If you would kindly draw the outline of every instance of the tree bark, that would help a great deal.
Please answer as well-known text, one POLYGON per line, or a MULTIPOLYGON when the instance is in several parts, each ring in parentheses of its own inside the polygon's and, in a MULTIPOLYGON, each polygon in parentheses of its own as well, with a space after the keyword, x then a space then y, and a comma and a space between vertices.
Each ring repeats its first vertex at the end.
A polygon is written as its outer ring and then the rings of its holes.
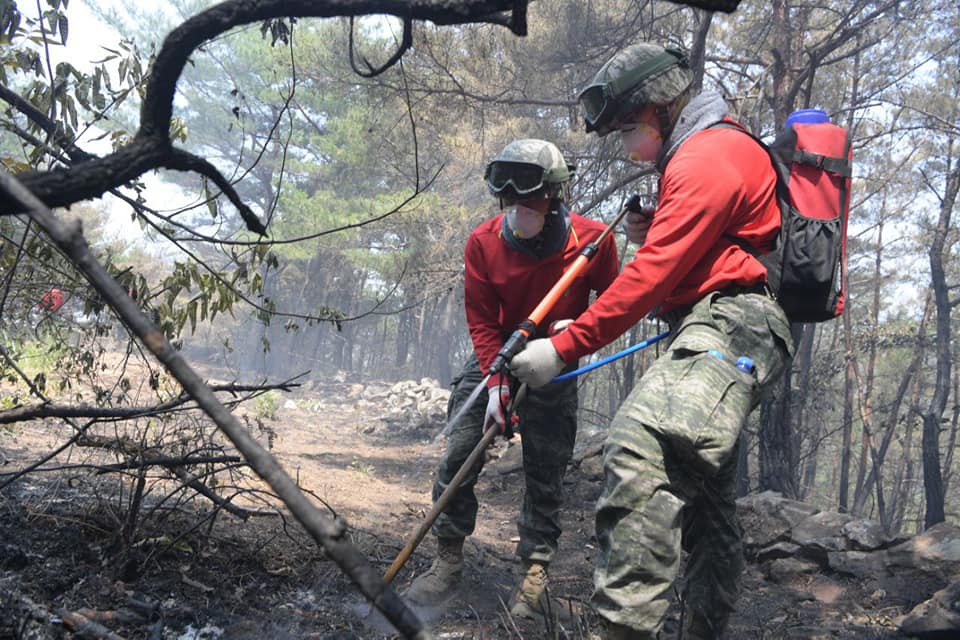
POLYGON ((853 405, 855 396, 854 350, 850 309, 848 305, 844 310, 843 316, 844 334, 844 400, 842 424, 842 438, 840 464, 840 474, 838 484, 838 512, 845 513, 849 512, 848 500, 850 468, 851 464, 852 448, 853 405))
POLYGON ((948 176, 944 199, 941 203, 939 219, 932 241, 929 256, 936 313, 935 325, 936 329, 935 341, 936 375, 932 398, 922 414, 923 421, 922 448, 924 491, 926 505, 924 521, 925 529, 945 520, 944 493, 940 459, 940 428, 949 395, 951 375, 951 307, 945 265, 950 253, 947 238, 950 228, 951 216, 957 193, 957 186, 960 181, 960 168, 955 168, 948 176))
MULTIPOLYGON (((792 367, 788 367, 786 371, 777 382, 769 395, 761 401, 761 423, 759 437, 759 470, 758 491, 772 490, 779 492, 788 498, 795 499, 799 497, 798 484, 798 473, 799 457, 795 447, 791 410, 792 398, 791 382, 792 376, 792 367)), ((802 342, 804 325, 795 324, 791 327, 795 344, 802 342)))
MULTIPOLYGON (((870 491, 865 482, 868 465, 868 453, 874 453, 873 430, 873 393, 880 326, 881 283, 882 273, 883 245, 883 219, 878 222, 876 250, 874 256, 873 288, 869 319, 871 332, 868 348, 866 370, 862 380, 858 375, 858 405, 860 413, 862 435, 860 457, 854 494, 853 513, 861 514, 870 491)), ((856 359, 854 358, 854 371, 856 374, 856 359)))

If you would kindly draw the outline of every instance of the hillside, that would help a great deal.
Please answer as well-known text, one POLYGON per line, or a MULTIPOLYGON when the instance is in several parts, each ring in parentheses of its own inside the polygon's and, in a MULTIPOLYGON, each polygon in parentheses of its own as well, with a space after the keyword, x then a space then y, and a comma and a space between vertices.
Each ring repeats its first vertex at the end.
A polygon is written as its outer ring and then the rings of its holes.
MULTIPOLYGON (((244 518, 213 510, 208 500, 177 500, 172 485, 157 483, 144 501, 141 521, 128 545, 118 540, 129 486, 120 489, 116 475, 77 469, 26 476, 0 495, 0 638, 139 638, 188 640, 192 638, 390 638, 368 617, 358 595, 339 570, 290 519, 274 515, 244 518), (97 631, 79 631, 83 619, 101 626, 97 631)), ((438 433, 447 394, 425 380, 394 385, 336 382, 297 391, 281 400, 273 417, 259 426, 281 462, 304 487, 350 525, 353 540, 377 566, 386 569, 428 508, 432 474, 444 447, 438 433)), ((864 525, 764 494, 743 504, 750 563, 730 638, 907 638, 898 629, 902 616, 946 584, 949 562, 927 572, 904 567, 871 575, 849 563, 840 571, 836 554, 893 547, 903 542, 869 538, 864 525), (829 527, 843 527, 844 534, 830 533, 829 527)), ((557 620, 532 623, 510 619, 503 606, 519 568, 514 556, 516 510, 522 495, 518 440, 496 443, 478 488, 482 506, 478 531, 467 543, 468 575, 461 595, 431 623, 436 638, 583 638, 593 619, 584 604, 589 598, 595 549, 591 509, 600 490, 599 434, 582 434, 575 464, 569 469, 561 556, 552 568, 552 594, 559 606, 557 620)), ((6 473, 48 451, 60 427, 35 422, 0 436, 6 473)), ((433 544, 429 536, 396 579, 400 589, 429 565, 433 544)), ((239 496, 236 504, 264 510, 263 493, 239 496)), ((244 482, 256 490, 260 483, 248 475, 244 482)))

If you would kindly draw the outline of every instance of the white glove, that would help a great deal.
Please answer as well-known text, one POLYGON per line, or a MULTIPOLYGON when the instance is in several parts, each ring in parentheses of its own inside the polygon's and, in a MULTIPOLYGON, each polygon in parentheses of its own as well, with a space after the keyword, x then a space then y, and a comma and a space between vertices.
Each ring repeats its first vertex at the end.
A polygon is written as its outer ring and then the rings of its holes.
POLYGON ((511 372, 517 379, 535 389, 545 386, 564 368, 565 364, 561 359, 551 341, 547 338, 531 340, 527 345, 525 349, 513 357, 508 367, 511 372))
POLYGON ((642 246, 645 242, 646 236, 652 222, 654 209, 652 207, 644 206, 641 212, 628 212, 624 228, 628 240, 638 245, 642 246))
POLYGON ((505 418, 506 408, 509 406, 511 398, 509 386, 506 383, 488 387, 488 401, 483 429, 484 433, 491 427, 496 426, 501 434, 505 429, 505 418))
POLYGON ((553 336, 558 334, 565 330, 569 324, 570 324, 575 320, 571 319, 561 319, 553 322, 549 325, 547 335, 549 336, 553 336))

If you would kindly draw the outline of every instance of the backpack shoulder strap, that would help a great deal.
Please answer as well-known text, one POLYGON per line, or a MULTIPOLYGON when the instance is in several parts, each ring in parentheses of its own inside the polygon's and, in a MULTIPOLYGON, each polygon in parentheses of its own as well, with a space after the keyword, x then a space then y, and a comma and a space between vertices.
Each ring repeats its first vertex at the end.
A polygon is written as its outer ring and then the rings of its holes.
MULTIPOLYGON (((777 178, 777 187, 776 185, 778 203, 780 203, 785 196, 783 189, 784 181, 777 163, 772 155, 768 146, 765 142, 738 123, 722 120, 708 126, 707 128, 725 128, 737 130, 750 137, 760 146, 766 151, 777 178)), ((760 259, 764 255, 748 242, 732 233, 728 231, 722 234, 735 244, 749 253, 755 258, 760 259)))
POLYGON ((744 126, 734 122, 725 120, 721 120, 707 126, 707 128, 726 128, 740 131, 753 139, 764 148, 766 149, 767 145, 758 137, 752 133, 744 126))
POLYGON ((776 174, 778 179, 778 193, 780 193, 781 186, 786 184, 787 175, 783 174, 783 169, 778 162, 767 143, 740 124, 730 121, 722 120, 708 126, 707 128, 724 128, 733 129, 741 132, 753 139, 758 145, 766 151, 776 174))

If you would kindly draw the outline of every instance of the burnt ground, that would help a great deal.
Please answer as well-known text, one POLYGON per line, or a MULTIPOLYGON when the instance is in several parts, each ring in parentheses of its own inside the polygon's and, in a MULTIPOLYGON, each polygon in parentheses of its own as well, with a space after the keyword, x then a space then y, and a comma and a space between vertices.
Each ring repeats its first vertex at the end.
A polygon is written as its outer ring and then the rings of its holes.
MULTIPOLYGON (((293 520, 275 515, 242 519, 215 509, 203 498, 174 491, 174 483, 151 481, 134 529, 129 527, 130 481, 84 468, 27 475, 0 492, 0 638, 141 638, 161 640, 284 638, 375 639, 392 637, 366 624, 359 593, 293 520), (91 632, 77 631, 77 613, 102 626, 91 632)), ((429 508, 431 480, 443 446, 436 426, 417 430, 390 428, 373 412, 345 404, 323 404, 335 390, 320 388, 293 394, 296 407, 281 408, 269 423, 273 450, 287 470, 322 503, 350 523, 353 541, 379 569, 386 569, 429 508)), ((482 503, 477 533, 467 543, 468 573, 461 593, 431 625, 435 638, 582 638, 592 618, 588 612, 576 621, 514 621, 503 607, 520 568, 512 553, 516 540, 515 515, 523 491, 516 439, 508 446, 500 441, 477 489, 482 503)), ((790 638, 897 639, 896 619, 925 596, 922 591, 816 572, 773 582, 753 563, 745 575, 744 592, 729 637, 756 639, 790 638)), ((600 458, 588 455, 569 470, 560 557, 551 568, 551 592, 563 608, 580 610, 589 597, 595 548, 591 510, 600 490, 600 458)), ((36 459, 64 437, 55 424, 39 422, 0 432, 0 472, 8 472, 36 459)), ((433 542, 429 535, 394 582, 401 589, 430 564, 433 542)), ((262 493, 238 497, 238 504, 264 509, 262 493)), ((240 483, 256 488, 260 483, 249 475, 240 483)), ((597 436, 578 446, 579 452, 597 443, 597 436)))

